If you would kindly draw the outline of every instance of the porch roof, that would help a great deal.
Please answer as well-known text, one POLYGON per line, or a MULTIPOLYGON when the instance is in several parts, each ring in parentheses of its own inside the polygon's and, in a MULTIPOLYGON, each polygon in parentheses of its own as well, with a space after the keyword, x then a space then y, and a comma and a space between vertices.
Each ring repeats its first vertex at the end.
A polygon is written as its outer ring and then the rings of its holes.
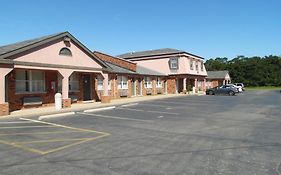
POLYGON ((225 79, 226 77, 229 73, 229 71, 225 70, 223 71, 207 71, 208 76, 205 78, 210 79, 225 79))
POLYGON ((125 68, 119 66, 109 62, 104 62, 112 69, 108 69, 109 72, 113 73, 128 74, 141 75, 145 75, 162 76, 167 76, 167 75, 150 69, 143 67, 144 66, 137 65, 137 68, 135 72, 125 68))

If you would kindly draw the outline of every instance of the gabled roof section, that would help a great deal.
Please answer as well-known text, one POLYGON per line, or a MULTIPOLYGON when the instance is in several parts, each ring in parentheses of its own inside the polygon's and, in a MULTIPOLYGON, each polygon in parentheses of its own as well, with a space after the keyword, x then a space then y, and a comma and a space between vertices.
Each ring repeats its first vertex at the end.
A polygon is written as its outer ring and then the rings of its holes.
POLYGON ((226 76, 229 75, 229 71, 225 70, 223 71, 207 71, 208 76, 205 78, 210 79, 225 79, 226 76))
POLYGON ((107 62, 112 63, 119 66, 132 71, 136 71, 136 65, 137 63, 127 60, 125 60, 125 59, 112 56, 98 51, 94 51, 93 54, 96 56, 101 60, 107 62))
POLYGON ((72 35, 68 32, 61 32, 63 33, 59 33, 45 36, 34 39, 24 41, 0 47, 0 59, 9 59, 9 57, 37 47, 50 42, 67 36, 68 37, 80 47, 88 54, 90 55, 92 59, 94 59, 97 63, 106 68, 106 64, 97 57, 85 46, 78 40, 72 35))
POLYGON ((171 48, 163 48, 165 49, 160 49, 144 51, 136 52, 127 53, 120 55, 116 56, 118 57, 126 59, 133 59, 147 57, 154 56, 158 56, 174 54, 183 54, 185 53, 199 58, 204 59, 204 58, 187 52, 182 50, 173 49, 171 48))
POLYGON ((119 66, 109 62, 104 62, 109 66, 108 71, 112 73, 127 74, 138 74, 135 72, 130 70, 119 66))

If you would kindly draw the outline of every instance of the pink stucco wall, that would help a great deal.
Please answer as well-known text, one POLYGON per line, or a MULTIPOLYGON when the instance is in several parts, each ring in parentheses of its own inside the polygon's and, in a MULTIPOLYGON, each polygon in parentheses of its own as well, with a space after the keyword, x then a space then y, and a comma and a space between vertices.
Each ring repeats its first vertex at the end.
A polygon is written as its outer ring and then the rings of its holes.
POLYGON ((18 61, 31 62, 36 63, 55 64, 59 65, 76 66, 95 68, 101 68, 101 66, 82 50, 72 42, 71 41, 70 47, 66 47, 69 48, 70 49, 72 53, 72 57, 59 55, 59 51, 66 46, 64 42, 60 40, 54 43, 50 44, 44 46, 39 49, 36 49, 26 53, 18 56, 15 60, 18 61))
POLYGON ((184 56, 184 55, 179 57, 179 69, 177 70, 171 70, 169 66, 169 58, 157 58, 142 60, 134 60, 140 65, 156 71, 166 74, 191 74, 196 75, 207 76, 207 73, 204 65, 203 70, 204 71, 201 71, 200 62, 204 61, 201 59, 190 57, 184 56), (190 69, 190 59, 193 59, 194 64, 193 68, 195 69, 191 70, 190 69), (198 72, 195 68, 195 62, 198 61, 198 72))

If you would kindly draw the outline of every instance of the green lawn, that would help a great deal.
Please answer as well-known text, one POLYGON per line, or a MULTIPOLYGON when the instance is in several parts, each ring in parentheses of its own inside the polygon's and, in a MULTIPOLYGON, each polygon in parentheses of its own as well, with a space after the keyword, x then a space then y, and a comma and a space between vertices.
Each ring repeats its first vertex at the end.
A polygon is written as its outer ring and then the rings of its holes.
POLYGON ((281 90, 281 87, 269 86, 262 86, 258 87, 246 87, 246 90, 281 90))

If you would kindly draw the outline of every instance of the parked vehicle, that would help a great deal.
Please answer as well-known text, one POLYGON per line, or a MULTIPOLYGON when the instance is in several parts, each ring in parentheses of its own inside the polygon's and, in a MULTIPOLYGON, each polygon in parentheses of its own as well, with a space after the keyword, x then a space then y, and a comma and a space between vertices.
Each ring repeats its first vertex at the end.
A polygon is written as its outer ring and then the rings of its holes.
POLYGON ((234 85, 235 85, 242 88, 243 91, 245 91, 245 87, 243 83, 234 83, 234 85))
POLYGON ((237 93, 239 93, 238 89, 232 85, 221 85, 223 86, 219 86, 212 88, 206 90, 206 94, 209 95, 228 95, 233 96, 237 93))
POLYGON ((238 86, 234 84, 227 84, 230 86, 234 86, 232 87, 237 88, 239 92, 243 92, 243 90, 241 86, 238 86))

